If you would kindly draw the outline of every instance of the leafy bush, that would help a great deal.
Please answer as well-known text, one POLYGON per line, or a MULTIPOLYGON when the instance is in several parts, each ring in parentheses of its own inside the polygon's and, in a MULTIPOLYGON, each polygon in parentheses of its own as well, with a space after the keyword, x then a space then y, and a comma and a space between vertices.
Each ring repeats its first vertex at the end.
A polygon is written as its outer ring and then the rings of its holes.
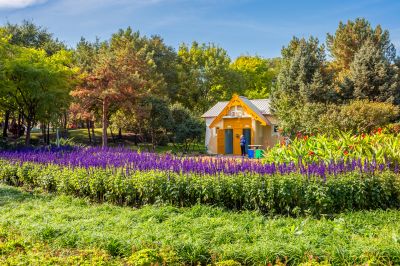
POLYGON ((361 134, 362 133, 368 133, 375 129, 385 126, 397 119, 399 115, 399 108, 393 104, 381 102, 355 101, 349 104, 340 106, 331 106, 328 110, 328 112, 320 117, 319 127, 321 128, 319 132, 332 133, 338 130, 361 134))
POLYGON ((128 261, 131 265, 136 266, 144 266, 161 265, 162 263, 162 259, 159 255, 157 251, 152 249, 144 249, 134 253, 129 259, 128 261))
POLYGON ((400 111, 398 106, 389 103, 381 102, 372 102, 365 100, 359 100, 346 104, 339 105, 322 103, 313 103, 315 102, 301 104, 301 107, 297 107, 297 110, 291 110, 289 114, 285 113, 286 117, 282 121, 281 126, 287 134, 295 134, 297 131, 309 134, 326 134, 335 135, 339 130, 355 134, 368 133, 381 127, 386 127, 399 118, 400 111))
POLYGON ((374 134, 368 134, 354 135, 350 133, 337 132, 338 136, 327 135, 319 134, 321 135, 310 136, 298 134, 298 136, 286 146, 279 144, 266 152, 265 162, 284 162, 288 163, 293 161, 312 162, 337 160, 354 158, 362 161, 367 160, 379 163, 400 162, 400 137, 393 134, 383 134, 380 129, 374 134))
POLYGON ((215 265, 218 266, 241 266, 242 264, 233 260, 228 260, 224 261, 221 261, 216 263, 215 265))
POLYGON ((400 207, 400 178, 398 174, 390 171, 364 172, 356 171, 322 177, 292 173, 272 176, 248 174, 244 173, 233 175, 202 175, 191 173, 184 174, 161 171, 134 171, 127 174, 123 168, 74 168, 30 163, 14 164, 7 161, 0 161, 0 175, 7 184, 41 189, 46 191, 85 197, 101 202, 106 201, 121 205, 140 206, 148 204, 170 204, 176 206, 191 206, 199 203, 224 207, 228 209, 241 210, 259 210, 264 213, 273 214, 298 215, 308 214, 317 215, 336 213, 348 210, 356 210, 400 207))

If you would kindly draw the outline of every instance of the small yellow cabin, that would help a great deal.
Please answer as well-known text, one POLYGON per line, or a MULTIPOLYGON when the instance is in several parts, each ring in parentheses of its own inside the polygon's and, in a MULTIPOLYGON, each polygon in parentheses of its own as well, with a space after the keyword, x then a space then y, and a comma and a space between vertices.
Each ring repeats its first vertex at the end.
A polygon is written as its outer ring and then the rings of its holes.
POLYGON ((256 145, 263 149, 274 146, 279 141, 278 122, 276 118, 271 114, 270 107, 270 99, 260 99, 250 100, 242 96, 234 95, 230 101, 219 102, 202 115, 206 123, 206 128, 205 145, 209 154, 226 154, 241 155, 240 144, 240 136, 243 135, 246 139, 246 153, 249 145, 256 145))

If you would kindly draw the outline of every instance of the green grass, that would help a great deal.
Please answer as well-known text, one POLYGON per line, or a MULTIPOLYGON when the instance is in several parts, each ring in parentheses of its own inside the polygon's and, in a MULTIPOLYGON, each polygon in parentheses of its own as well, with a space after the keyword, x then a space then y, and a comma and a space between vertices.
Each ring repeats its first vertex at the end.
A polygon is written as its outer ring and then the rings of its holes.
MULTIPOLYGON (((139 147, 135 145, 133 136, 126 132, 122 132, 123 138, 122 140, 116 140, 114 143, 109 132, 108 131, 108 135, 109 147, 118 146, 122 145, 130 148, 133 150, 137 150, 139 149, 147 151, 151 151, 151 145, 147 143, 139 143, 139 147)), ((82 145, 92 145, 89 141, 87 131, 87 129, 68 129, 68 138, 72 140, 74 143, 82 145)), ((174 147, 171 143, 166 146, 157 146, 155 152, 162 153, 170 152, 171 153, 178 153, 181 151, 176 147, 174 147)), ((33 144, 37 145, 42 137, 42 133, 39 131, 33 131, 31 138, 33 144)), ((101 145, 102 128, 95 128, 96 145, 101 145)), ((193 152, 191 149, 191 153, 205 153, 205 147, 203 143, 194 146, 193 152)), ((51 132, 50 137, 52 142, 55 142, 56 137, 55 133, 51 132)), ((21 145, 24 143, 25 135, 18 140, 21 145)), ((117 138, 117 132, 114 132, 115 138, 117 138)))
MULTIPOLYGON (((149 143, 140 143, 137 147, 134 142, 134 137, 130 134, 126 132, 122 132, 122 140, 116 139, 114 142, 109 132, 108 135, 108 146, 113 147, 123 146, 135 150, 148 151, 153 152, 152 145, 149 143)), ((67 143, 75 145, 92 146, 93 144, 89 142, 87 131, 87 129, 69 129, 67 143)), ((163 146, 156 146, 155 152, 160 153, 166 153, 181 154, 183 150, 173 145, 171 142, 167 145, 163 146)), ((35 146, 42 145, 44 144, 40 141, 43 139, 41 130, 34 129, 31 134, 31 144, 35 146)), ((189 153, 195 155, 204 154, 206 151, 204 143, 195 143, 194 147, 191 147, 189 153)), ((96 146, 100 146, 101 142, 102 128, 95 128, 96 146)), ((15 143, 15 140, 10 138, 8 141, 8 145, 6 145, 0 141, 0 149, 2 146, 7 147, 14 147, 15 143)), ((17 139, 17 145, 21 147, 24 146, 25 140, 25 135, 17 139)), ((51 131, 50 136, 51 143, 55 143, 56 139, 56 134, 51 131)), ((114 137, 117 138, 117 135, 114 137)), ((116 132, 113 134, 117 134, 116 132)))
POLYGON ((341 214, 331 219, 299 218, 289 218, 285 217, 267 218, 255 212, 246 212, 236 213, 217 208, 198 205, 190 208, 178 208, 167 206, 149 206, 139 209, 102 204, 92 204, 86 200, 65 196, 48 195, 24 192, 21 189, 0 185, 0 264, 79 264, 75 261, 82 261, 91 264, 123 264, 129 262, 135 265, 151 265, 144 262, 162 260, 168 265, 201 263, 205 265, 218 261, 232 259, 246 265, 265 265, 269 262, 275 263, 277 258, 293 266, 309 260, 311 256, 320 261, 328 261, 334 265, 347 265, 362 264, 381 265, 400 264, 400 210, 361 212, 341 214))

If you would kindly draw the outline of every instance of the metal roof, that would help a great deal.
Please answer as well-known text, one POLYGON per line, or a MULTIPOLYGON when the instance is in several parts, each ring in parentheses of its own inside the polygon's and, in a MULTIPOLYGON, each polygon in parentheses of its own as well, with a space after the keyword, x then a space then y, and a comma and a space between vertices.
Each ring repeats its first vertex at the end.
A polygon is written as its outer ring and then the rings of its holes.
MULTIPOLYGON (((271 114, 270 107, 270 100, 268 99, 258 99, 250 100, 245 97, 241 96, 239 97, 248 104, 250 108, 251 108, 255 111, 263 115, 270 114, 271 114)), ((229 102, 230 101, 223 101, 217 103, 201 116, 203 118, 210 118, 218 116, 226 106, 229 102)))
POLYGON ((248 99, 246 97, 240 96, 241 100, 250 108, 255 112, 260 119, 264 121, 267 125, 271 123, 265 118, 266 117, 262 114, 261 110, 248 99))

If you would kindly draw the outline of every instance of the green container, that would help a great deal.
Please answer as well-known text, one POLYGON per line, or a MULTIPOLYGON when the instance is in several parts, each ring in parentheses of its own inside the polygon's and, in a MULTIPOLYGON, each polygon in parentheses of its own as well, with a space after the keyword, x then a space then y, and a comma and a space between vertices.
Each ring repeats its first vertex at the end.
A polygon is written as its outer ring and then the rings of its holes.
POLYGON ((258 159, 262 158, 265 156, 263 154, 263 150, 260 149, 256 149, 255 152, 255 158, 258 159))

